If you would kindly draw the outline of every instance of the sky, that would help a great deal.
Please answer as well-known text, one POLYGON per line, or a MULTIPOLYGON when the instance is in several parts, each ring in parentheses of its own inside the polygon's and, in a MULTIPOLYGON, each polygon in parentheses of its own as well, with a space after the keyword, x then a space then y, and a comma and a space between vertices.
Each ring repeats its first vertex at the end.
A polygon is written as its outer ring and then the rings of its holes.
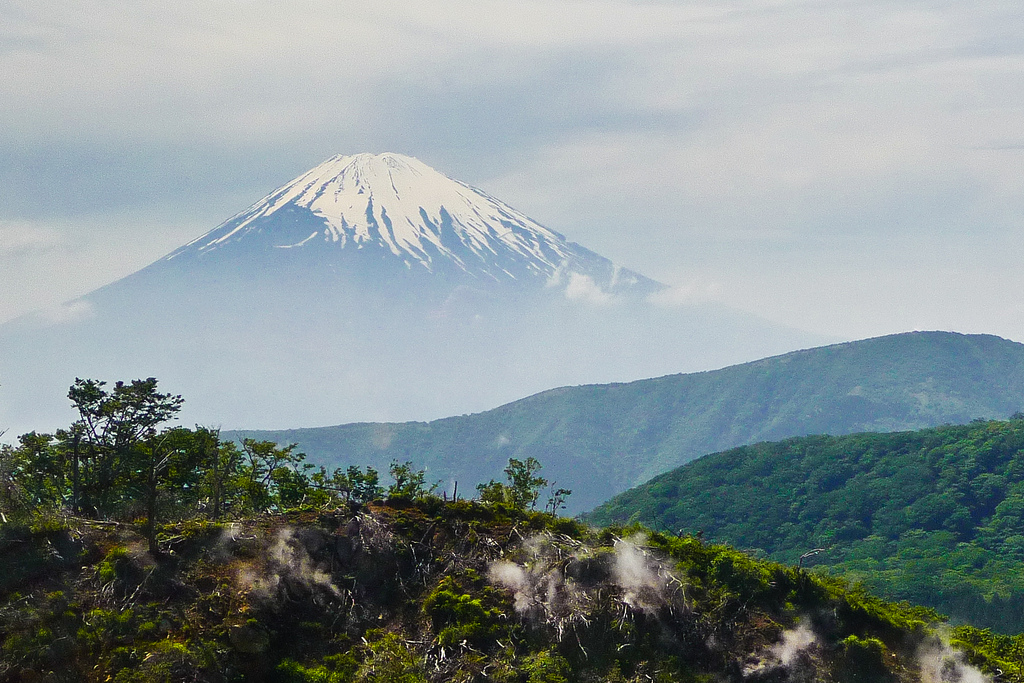
POLYGON ((847 340, 922 328, 991 333, 1024 342, 1024 4, 1009 1, 849 0, 702 0, 646 2, 621 0, 270 1, 266 0, 96 1, 0 0, 0 321, 58 304, 126 275, 194 238, 331 155, 389 151, 407 154, 504 200, 541 223, 623 265, 671 285, 680 301, 716 301, 806 331, 847 340))

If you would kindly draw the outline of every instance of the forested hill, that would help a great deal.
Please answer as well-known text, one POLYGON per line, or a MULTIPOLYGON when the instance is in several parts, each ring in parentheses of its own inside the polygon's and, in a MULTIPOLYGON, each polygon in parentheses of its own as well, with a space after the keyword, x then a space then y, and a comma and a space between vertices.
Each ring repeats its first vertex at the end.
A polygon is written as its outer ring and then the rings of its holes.
POLYGON ((805 565, 818 565, 860 581, 890 598, 907 599, 1001 631, 1024 629, 1024 418, 1006 422, 986 421, 906 433, 808 437, 744 447, 704 457, 618 496, 590 514, 592 522, 639 521, 656 528, 703 533, 705 538, 766 551, 773 559, 796 563, 802 553, 821 548, 820 554, 806 558, 805 565))
POLYGON ((588 510, 620 492, 700 456, 744 444, 817 433, 846 434, 861 431, 895 431, 966 422, 977 417, 1004 419, 1024 406, 1024 345, 992 336, 920 331, 806 350, 710 372, 669 376, 623 384, 595 385, 554 389, 484 413, 429 422, 358 424, 279 431, 246 430, 223 435, 295 443, 315 462, 330 466, 370 464, 383 472, 392 460, 411 461, 448 486, 456 479, 467 492, 477 483, 498 477, 509 458, 536 458, 545 464, 545 477, 573 490, 569 512, 588 510))

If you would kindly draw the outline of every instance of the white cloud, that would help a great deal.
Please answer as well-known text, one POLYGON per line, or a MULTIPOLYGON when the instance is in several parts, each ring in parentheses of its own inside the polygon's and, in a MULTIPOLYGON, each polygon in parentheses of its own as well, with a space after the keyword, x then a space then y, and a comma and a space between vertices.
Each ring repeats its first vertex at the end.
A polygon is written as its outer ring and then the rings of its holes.
POLYGON ((186 237, 201 234, 202 230, 193 225, 162 225, 152 216, 131 217, 107 215, 70 224, 66 222, 44 223, 29 221, 0 221, 0 322, 31 313, 38 313, 38 320, 44 324, 65 322, 91 313, 82 303, 67 303, 71 300, 136 270, 185 241, 186 237), (146 223, 142 229, 136 221, 146 223))
POLYGON ((74 322, 92 317, 94 313, 92 305, 86 301, 76 300, 40 309, 36 314, 36 319, 44 325, 59 325, 74 322))
POLYGON ((648 301, 658 306, 669 308, 692 305, 715 300, 722 287, 716 282, 705 283, 692 280, 685 284, 678 284, 656 292, 648 296, 648 301))
MULTIPOLYGON (((721 289, 696 293, 800 327, 847 336, 896 331, 916 324, 993 331, 1024 340, 1024 313, 1010 295, 1024 286, 1019 269, 1024 187, 1020 133, 1023 6, 1002 0, 956 3, 868 0, 831 3, 790 0, 663 2, 531 0, 335 2, 220 1, 183 3, 15 0, 0 7, 0 219, 15 222, 34 212, 62 219, 51 234, 30 236, 5 274, 14 282, 0 298, 0 320, 20 305, 2 297, 52 301, 71 290, 58 277, 57 254, 98 285, 163 254, 175 229, 123 246, 142 221, 120 218, 112 228, 97 229, 95 215, 111 202, 151 216, 160 204, 160 225, 201 224, 192 237, 332 153, 391 149, 412 154, 488 191, 588 247, 656 279, 681 284, 665 297, 687 301, 689 282, 718 282, 721 289), (110 256, 127 247, 130 259, 110 256)), ((580 280, 573 295, 598 302, 605 294, 580 280)), ((10 262, 15 247, 0 246, 0 257, 10 262)))
POLYGON ((12 222, 0 220, 0 260, 7 260, 24 256, 28 254, 35 254, 48 252, 62 245, 63 237, 58 231, 46 228, 24 221, 16 221, 12 222))
POLYGON ((566 298, 572 301, 577 301, 595 305, 607 305, 614 301, 613 295, 603 290, 591 277, 571 271, 565 291, 566 298))

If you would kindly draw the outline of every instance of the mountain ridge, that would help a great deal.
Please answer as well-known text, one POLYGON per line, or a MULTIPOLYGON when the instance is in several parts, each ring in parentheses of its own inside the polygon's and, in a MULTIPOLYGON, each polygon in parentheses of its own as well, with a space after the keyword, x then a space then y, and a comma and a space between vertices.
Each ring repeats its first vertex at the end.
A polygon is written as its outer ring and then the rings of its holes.
POLYGON ((652 293, 668 287, 625 268, 575 243, 483 191, 442 174, 413 157, 386 152, 382 154, 336 155, 277 189, 222 224, 157 261, 156 265, 180 259, 214 258, 229 249, 268 250, 366 250, 380 257, 398 259, 406 268, 467 275, 479 283, 517 282, 531 286, 555 287, 585 276, 607 294, 652 293))
POLYGON ((869 430, 890 431, 919 428, 982 417, 1003 418, 1024 407, 1024 345, 993 336, 935 332, 914 332, 803 350, 717 370, 621 383, 558 388, 537 394, 486 412, 426 422, 345 424, 329 427, 287 430, 237 430, 229 434, 298 444, 313 460, 328 464, 370 464, 383 470, 392 459, 413 461, 433 478, 466 486, 499 477, 507 459, 535 457, 545 465, 545 477, 575 491, 570 501, 572 513, 590 509, 617 493, 700 456, 742 444, 816 433, 842 434, 869 430))

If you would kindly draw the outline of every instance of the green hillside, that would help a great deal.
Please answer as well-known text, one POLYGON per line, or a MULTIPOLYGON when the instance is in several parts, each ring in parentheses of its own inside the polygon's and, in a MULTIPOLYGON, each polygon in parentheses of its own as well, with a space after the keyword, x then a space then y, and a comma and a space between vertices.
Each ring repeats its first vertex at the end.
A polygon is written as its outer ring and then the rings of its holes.
POLYGON ((743 447, 701 458, 614 498, 589 516, 596 523, 634 521, 678 532, 702 532, 706 538, 766 552, 775 560, 796 563, 802 554, 820 547, 824 550, 804 562, 858 580, 889 598, 910 600, 1004 632, 1024 629, 1024 418, 1007 422, 981 421, 914 432, 807 437, 743 447))
POLYGON ((382 471, 393 460, 413 462, 450 489, 457 480, 462 491, 471 490, 476 483, 499 477, 507 459, 535 457, 545 463, 545 477, 573 490, 571 512, 589 510, 615 494, 705 454, 740 445, 816 433, 846 434, 862 431, 896 431, 963 422, 979 417, 1004 419, 1024 406, 1024 345, 992 336, 919 331, 801 351, 710 372, 662 377, 630 383, 573 387, 551 390, 487 412, 428 422, 361 424, 278 431, 249 430, 224 434, 238 439, 244 436, 298 445, 312 461, 329 466, 370 464, 382 471))

